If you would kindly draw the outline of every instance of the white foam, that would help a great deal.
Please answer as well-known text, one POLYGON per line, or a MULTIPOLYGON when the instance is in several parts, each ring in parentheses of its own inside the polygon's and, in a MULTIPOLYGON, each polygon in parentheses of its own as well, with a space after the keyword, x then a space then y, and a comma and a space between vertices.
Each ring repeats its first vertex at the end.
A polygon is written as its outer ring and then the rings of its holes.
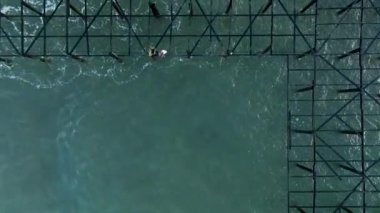
POLYGON ((9 12, 13 11, 17 12, 20 11, 20 8, 16 7, 8 6, 3 6, 0 11, 5 14, 9 13, 9 12))
POLYGON ((51 10, 51 12, 55 10, 57 6, 57 3, 52 1, 47 1, 46 4, 46 12, 50 12, 51 10))

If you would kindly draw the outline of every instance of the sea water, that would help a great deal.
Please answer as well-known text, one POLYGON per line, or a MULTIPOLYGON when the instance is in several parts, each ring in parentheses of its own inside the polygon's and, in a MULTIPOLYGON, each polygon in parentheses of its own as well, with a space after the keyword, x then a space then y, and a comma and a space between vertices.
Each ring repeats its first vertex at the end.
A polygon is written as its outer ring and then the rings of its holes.
MULTIPOLYGON (((286 57, 233 57, 225 58, 212 56, 187 58, 169 56, 163 60, 154 60, 145 56, 125 58, 121 64, 110 58, 88 58, 85 64, 69 58, 52 58, 51 63, 43 63, 35 59, 15 58, 11 65, 0 63, 0 212, 9 213, 25 212, 32 213, 193 213, 240 213, 285 212, 287 207, 286 142, 286 57)), ((16 12, 20 10, 14 1, 3 1, 9 5, 1 9, 16 12)), ((136 29, 145 28, 144 23, 135 23, 136 29)), ((48 1, 51 9, 58 1, 48 1)), ((136 2, 137 10, 145 6, 136 2)), ((58 50, 62 44, 56 43, 58 50)), ((238 7, 245 7, 237 2, 238 7)))

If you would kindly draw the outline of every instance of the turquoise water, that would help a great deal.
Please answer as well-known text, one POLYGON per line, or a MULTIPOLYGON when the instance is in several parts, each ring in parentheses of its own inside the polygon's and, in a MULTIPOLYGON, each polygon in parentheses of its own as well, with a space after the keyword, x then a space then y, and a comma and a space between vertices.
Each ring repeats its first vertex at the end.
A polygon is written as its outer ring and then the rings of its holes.
MULTIPOLYGON (((339 7, 346 7, 351 1, 318 1, 318 11, 313 7, 303 14, 284 16, 301 10, 310 0, 288 1, 273 1, 273 25, 270 16, 260 16, 252 26, 252 37, 245 36, 237 46, 232 57, 214 57, 224 54, 238 42, 240 34, 248 28, 249 16, 228 16, 216 18, 213 26, 221 37, 219 43, 215 37, 210 40, 209 29, 192 53, 213 56, 181 58, 198 40, 183 35, 188 34, 201 34, 209 21, 202 16, 187 17, 187 4, 170 29, 176 37, 163 39, 158 48, 166 48, 170 54, 163 60, 151 60, 133 37, 130 43, 125 35, 130 33, 128 24, 118 18, 98 17, 89 28, 90 39, 89 54, 109 54, 109 39, 90 37, 96 35, 120 35, 125 37, 112 39, 113 51, 120 55, 127 54, 130 46, 133 57, 123 57, 124 63, 117 63, 113 58, 85 57, 85 64, 67 57, 65 40, 66 30, 65 23, 66 7, 61 6, 47 28, 47 34, 57 36, 47 40, 48 54, 57 54, 64 57, 49 57, 50 63, 42 63, 37 59, 15 57, 12 63, 0 63, 0 148, 0 212, 115 213, 121 212, 134 213, 185 213, 286 212, 288 204, 296 212, 296 206, 309 210, 315 197, 318 212, 329 212, 344 206, 359 211, 365 183, 355 191, 359 177, 353 177, 340 180, 335 176, 354 175, 379 158, 377 144, 379 140, 378 127, 379 110, 375 101, 366 96, 363 110, 358 99, 333 116, 354 92, 340 94, 340 90, 371 82, 365 92, 377 97, 379 89, 377 50, 379 46, 375 38, 378 32, 379 12, 372 8, 379 4, 367 0, 357 1, 354 7, 339 15, 339 7), (320 125, 317 136, 325 139, 328 144, 292 130, 292 147, 289 151, 289 177, 287 173, 286 139, 287 109, 292 112, 288 126, 293 130, 308 130, 320 125), (234 57, 239 54, 259 53, 270 45, 273 54, 301 54, 316 45, 319 56, 290 57, 234 57), (335 57, 359 47, 368 47, 373 42, 367 53, 360 52, 342 59, 335 57), (363 139, 340 131, 348 128, 366 130, 363 139), (308 175, 312 167, 317 175, 334 174, 328 177, 298 179, 297 175, 308 175), (295 91, 311 85, 315 79, 315 94, 295 91), (334 150, 331 145, 358 145, 353 148, 348 146, 334 150), (285 102, 289 91, 289 109, 285 102), (313 196, 313 182, 318 192, 313 196), (352 169, 342 169, 342 164, 352 169), (317 99, 311 104, 312 95, 317 99), (364 81, 359 83, 361 73, 364 81), (300 164, 309 169, 300 169, 300 164), (286 77, 287 65, 290 73, 286 77), (361 142, 366 146, 359 149, 361 142)), ((132 27, 138 35, 151 35, 140 39, 145 49, 157 44, 162 32, 169 26, 170 18, 146 18, 149 12, 146 1, 119 1, 122 7, 134 14, 132 27)), ((12 36, 21 34, 21 18, 12 16, 20 13, 20 1, 4 0, 0 2, 1 12, 14 17, 0 19, 1 25, 12 36)), ((76 48, 72 49, 85 28, 84 21, 79 17, 69 17, 69 33, 79 37, 69 39, 68 52, 73 49, 73 54, 87 54, 86 39, 81 39, 76 48)), ((231 14, 255 13, 269 1, 235 0, 231 14)), ((26 17, 24 21, 25 45, 29 47, 32 38, 42 26, 43 19, 26 17)), ((111 1, 71 1, 82 13, 84 2, 88 2, 88 15, 95 15, 102 2, 106 5, 100 14, 108 14, 112 8, 111 1)), ((206 14, 223 14, 228 1, 199 1, 206 14)), ((176 12, 183 0, 163 0, 158 2, 162 14, 170 14, 171 5, 176 12)), ((366 202, 369 212, 379 201, 378 192, 366 187, 366 202)), ((15 54, 9 41, 0 33, 0 53, 15 54)), ((378 167, 374 166, 366 173, 373 176, 364 181, 379 184, 378 167)), ((42 54, 43 46, 40 38, 30 50, 29 54, 42 54)), ((46 0, 46 9, 48 14, 54 10, 60 0, 46 0)), ((25 0, 40 10, 44 1, 25 0)), ((20 50, 21 38, 11 38, 20 50)), ((24 8, 26 16, 36 13, 24 8)), ((194 14, 201 14, 200 8, 194 7, 194 14)))
POLYGON ((0 206, 1 212, 29 212, 34 213, 67 212, 136 212, 140 213, 167 212, 284 212, 286 208, 286 153, 285 149, 286 109, 286 90, 285 59, 280 57, 244 58, 214 58, 210 57, 189 59, 171 58, 156 62, 144 57, 127 59, 123 64, 117 64, 111 59, 100 61, 91 59, 85 65, 69 59, 55 59, 48 65, 32 60, 16 60, 11 67, 2 64, 0 91, 1 133, 0 206))

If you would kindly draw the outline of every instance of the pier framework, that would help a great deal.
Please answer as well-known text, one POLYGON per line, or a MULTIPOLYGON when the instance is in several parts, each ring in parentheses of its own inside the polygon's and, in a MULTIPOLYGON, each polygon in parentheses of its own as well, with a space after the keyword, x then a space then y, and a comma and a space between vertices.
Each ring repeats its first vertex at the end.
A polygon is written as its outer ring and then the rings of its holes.
POLYGON ((11 63, 14 57, 38 58, 44 63, 57 57, 70 57, 81 62, 90 57, 110 57, 121 63, 125 57, 147 56, 148 48, 167 49, 171 56, 186 57, 216 56, 233 57, 270 55, 286 58, 287 66, 287 120, 288 212, 380 212, 380 206, 380 51, 380 2, 373 0, 238 0, 234 1, 198 0, 176 0, 156 1, 160 16, 156 18, 148 6, 148 1, 126 0, 52 0, 30 1, 26 0, 4 1, 0 4, 0 63, 11 63))
POLYGON ((289 212, 380 212, 380 106, 379 83, 380 74, 379 65, 380 5, 378 1, 368 0, 340 1, 312 1, 314 14, 313 22, 315 35, 313 41, 307 44, 309 50, 298 56, 287 55, 288 101, 288 174, 289 181, 288 200, 289 212))
MULTIPOLYGON (((95 1, 85 0, 44 0, 38 1, 19 0, 0 5, 3 11, 0 15, 0 57, 60 57, 64 56, 75 57, 113 57, 138 56, 147 55, 147 48, 152 47, 169 50, 170 56, 252 56, 265 54, 282 55, 299 53, 307 50, 307 46, 302 43, 303 38, 311 42, 314 38, 314 32, 308 30, 310 24, 293 25, 299 21, 313 23, 315 12, 310 5, 301 4, 305 9, 300 12, 293 6, 293 0, 239 0, 239 4, 232 0, 232 6, 228 7, 229 0, 224 1, 225 5, 216 0, 174 0, 158 1, 157 7, 161 12, 158 18, 154 16, 148 6, 148 1, 126 0, 99 0, 95 1), (5 10, 11 6, 17 10, 5 10), (234 5, 244 5, 239 7, 234 5)), ((302 7, 298 2, 296 7, 302 7)))

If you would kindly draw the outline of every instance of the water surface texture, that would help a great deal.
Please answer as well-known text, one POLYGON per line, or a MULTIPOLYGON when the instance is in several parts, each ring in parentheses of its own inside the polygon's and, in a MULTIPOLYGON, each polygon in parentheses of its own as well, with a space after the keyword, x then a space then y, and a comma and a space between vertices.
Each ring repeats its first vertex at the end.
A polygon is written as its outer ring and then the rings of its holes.
MULTIPOLYGON (((64 74, 55 74, 56 70, 43 64, 37 63, 27 67, 24 61, 17 61, 13 67, 2 67, 8 74, 1 79, 1 106, 2 122, 0 126, 2 136, 1 145, 1 187, 0 200, 2 212, 210 212, 278 212, 286 209, 285 112, 285 79, 284 60, 264 57, 260 59, 224 59, 202 58, 192 60, 175 58, 153 63, 150 59, 128 61, 111 69, 120 69, 118 74, 101 73, 109 64, 100 70, 90 65, 80 65, 75 62, 63 61, 72 67, 64 74)), ((61 66, 54 61, 51 66, 61 66)))
MULTIPOLYGON (((299 95, 293 92, 303 86, 309 86, 313 80, 320 86, 316 98, 337 98, 336 90, 351 86, 336 72, 329 72, 334 65, 340 69, 353 68, 343 72, 357 83, 361 69, 356 66, 361 59, 351 57, 338 61, 335 56, 356 48, 362 41, 358 30, 338 29, 334 36, 329 22, 339 22, 339 16, 326 7, 342 7, 341 4, 321 0, 322 15, 313 14, 317 9, 307 10, 303 17, 286 16, 305 6, 309 1, 284 1, 275 1, 269 11, 280 16, 264 16, 259 18, 248 32, 254 36, 242 39, 239 46, 234 47, 250 20, 245 15, 218 17, 199 42, 185 36, 173 39, 163 38, 160 46, 170 52, 164 60, 152 60, 143 50, 155 45, 172 17, 155 18, 134 17, 130 26, 116 18, 98 18, 88 30, 91 35, 99 35, 98 39, 84 37, 75 45, 80 35, 84 35, 84 20, 80 17, 69 17, 70 28, 66 30, 65 7, 57 9, 57 16, 48 24, 47 33, 56 37, 47 39, 48 54, 57 54, 46 63, 32 57, 14 57, 12 62, 0 61, 0 213, 11 213, 230 213, 256 213, 277 212, 298 211, 297 206, 304 201, 311 209, 313 179, 292 185, 297 198, 288 199, 287 126, 307 130, 311 128, 310 101, 293 101, 289 109, 287 95, 295 99, 310 98, 310 93, 299 95), (125 34, 131 29, 141 36, 142 49, 138 40, 120 36, 111 41, 101 38, 102 33, 125 34), (122 56, 122 64, 110 57, 84 57, 85 63, 67 55, 108 55, 112 44, 113 50, 122 56), (319 52, 325 59, 314 59, 310 51, 311 46, 320 46, 319 52), (345 37, 349 35, 356 38, 335 43, 336 36, 345 37), (245 57, 236 55, 257 54, 269 47, 267 54, 245 57), (231 57, 224 57, 227 49, 236 51, 231 57), (293 110, 294 117, 287 120, 287 109, 293 110), (78 37, 64 38, 67 30, 78 37), (195 46, 192 57, 187 58, 186 53, 195 46), (328 35, 333 41, 321 45, 328 35), (304 59, 295 57, 309 50, 304 59), (220 32, 219 42, 212 30, 220 32), (313 68, 318 70, 318 77, 313 76, 313 68), (317 34, 317 20, 321 26, 317 34)), ((19 23, 24 22, 26 52, 40 56, 45 47, 40 39, 30 46, 36 34, 44 19, 29 17, 23 20, 1 17, 1 26, 10 33, 17 48, 21 49, 21 40, 16 35, 22 31, 19 23)), ((223 14, 229 1, 199 1, 211 17, 180 17, 171 26, 170 33, 199 35, 213 19, 212 14, 223 14)), ((230 13, 237 14, 257 13, 267 1, 235 0, 230 13)), ((302 161, 311 157, 311 151, 293 150, 292 157, 291 174, 305 175, 305 171, 294 165, 300 161, 304 167, 316 165, 316 160, 302 161)), ((357 143, 371 140, 377 146, 378 119, 374 116, 370 123, 375 130, 361 139, 343 135, 339 141, 357 143)), ((120 1, 122 7, 129 8, 128 13, 148 15, 148 1, 120 1)), ((79 0, 74 3, 84 13, 93 16, 104 1, 79 0), (88 4, 85 12, 82 4, 88 4)), ((21 13, 20 3, 12 0, 1 0, 0 11, 10 16, 21 13)), ((350 159, 368 157, 379 158, 379 153, 367 147, 353 152, 340 151, 350 159)), ((180 8, 183 1, 177 0, 158 1, 161 14, 170 14, 180 8)), ((60 0, 28 0, 29 4, 39 8, 45 5, 46 13, 53 13, 60 0)), ((325 99, 313 105, 321 114, 333 111, 344 101, 341 95, 338 103, 326 105, 325 99)), ((371 57, 366 59, 365 82, 379 81, 369 68, 376 65, 371 57)), ((317 196, 319 202, 325 201, 337 205, 344 199, 335 194, 324 195, 320 192, 317 196)), ((14 55, 12 44, 2 35, 0 39, 1 50, 14 55)), ((301 145, 315 145, 315 140, 303 135, 292 138, 301 145)), ((340 168, 330 152, 328 168, 317 169, 319 173, 340 168)), ((340 190, 323 179, 318 179, 318 190, 340 190)), ((360 22, 360 10, 347 14, 347 22, 360 22)), ((345 124, 360 128, 358 113, 345 124)), ((376 103, 368 103, 366 112, 379 112, 376 103)), ((333 132, 345 125, 336 121, 328 126, 333 132)), ((368 28, 363 37, 374 37, 378 31, 368 28)), ((368 22, 377 22, 377 15, 367 12, 368 22)), ((359 205, 356 201, 354 196, 345 205, 359 205)), ((377 205, 376 196, 367 196, 373 205, 377 205)), ((112 4, 108 3, 101 15, 112 9, 112 4)), ((332 142, 337 135, 326 133, 332 142)), ((325 118, 318 118, 315 123, 323 123, 325 118)), ((375 94, 376 86, 367 89, 375 94)), ((373 178, 374 185, 379 184, 379 179, 373 178)), ((319 166, 328 164, 319 159, 319 166)), ((366 7, 371 7, 370 1, 366 0, 366 7)), ((351 178, 346 182, 356 185, 351 178)), ((30 15, 34 11, 24 10, 30 15)), ((348 172, 339 170, 340 175, 348 172)))
MULTIPOLYGON (((287 206, 286 153, 286 59, 282 57, 227 58, 217 57, 198 57, 190 59, 170 56, 164 60, 152 60, 145 56, 125 58, 121 65, 111 58, 88 58, 85 64, 67 57, 52 58, 50 63, 42 63, 37 59, 17 58, 10 64, 0 63, 0 110, 1 114, 0 131, 1 136, 0 145, 0 212, 9 213, 21 212, 38 213, 116 213, 120 212, 139 213, 215 213, 284 212, 287 206)), ((133 28, 139 33, 159 33, 167 24, 167 18, 162 21, 142 19, 133 21, 133 28)), ((197 23, 205 24, 206 20, 202 17, 193 21, 183 18, 175 23, 173 29, 182 30, 181 26, 186 25, 197 31, 201 30, 197 23)), ((19 1, 1 0, 2 12, 11 15, 20 13, 19 1)), ((215 40, 203 39, 196 52, 222 52, 215 40)), ((64 19, 52 19, 47 34, 65 35, 64 19)), ((31 35, 35 35, 42 22, 42 18, 28 18, 24 20, 26 29, 31 35)), ((238 32, 238 28, 231 27, 232 20, 227 18, 215 24, 218 29, 232 34, 238 32)), ((189 42, 185 40, 181 43, 173 43, 168 54, 184 54, 189 42)), ((16 19, 12 23, 2 18, 2 26, 16 34, 20 32, 20 20, 16 19)), ((109 19, 99 19, 90 29, 92 33, 101 32, 110 25, 109 19)), ((81 18, 70 18, 71 32, 80 35, 83 31, 81 18)), ((50 39, 48 49, 64 53, 64 40, 50 39)), ((133 1, 133 13, 148 13, 147 1, 133 1)), ((159 4, 162 14, 169 14, 171 3, 177 9, 182 1, 164 1, 159 4)), ((110 43, 91 40, 91 51, 104 50, 110 43)), ((88 13, 94 15, 103 1, 88 1, 88 13)), ((212 13, 220 13, 225 10, 226 2, 213 1, 212 13)), ((246 9, 245 1, 236 1, 232 13, 240 13, 246 9)), ((50 0, 46 2, 46 12, 51 14, 60 1, 50 0)), ((125 22, 114 22, 115 32, 125 33, 127 28, 125 22)), ((40 52, 43 46, 37 41, 29 54, 40 52)), ((141 39, 146 47, 155 43, 158 38, 141 39)), ((12 54, 12 48, 6 39, 2 37, 4 48, 12 54)), ((79 54, 86 51, 84 39, 76 50, 79 54)), ((26 1, 37 8, 42 7, 42 1, 26 1)), ((257 50, 264 48, 269 40, 267 36, 263 46, 259 41, 255 46, 257 50)), ((56 14, 65 14, 65 10, 61 7, 56 14)), ((73 2, 80 8, 84 1, 73 2)), ((266 22, 259 22, 257 27, 266 26, 266 22)), ((32 38, 25 38, 25 43, 30 44, 32 38)), ((131 49, 141 55, 140 49, 131 49)), ((260 9, 254 4, 252 11, 260 9)), ((29 10, 25 9, 25 13, 34 14, 29 10)), ((248 25, 248 20, 243 20, 244 25, 248 25)), ((13 41, 20 47, 17 38, 13 41)), ((70 39, 71 46, 76 39, 70 39)), ((167 45, 168 41, 164 40, 162 45, 167 45)), ((128 48, 119 45, 121 50, 128 48)), ((134 47, 139 48, 135 40, 134 47)))

